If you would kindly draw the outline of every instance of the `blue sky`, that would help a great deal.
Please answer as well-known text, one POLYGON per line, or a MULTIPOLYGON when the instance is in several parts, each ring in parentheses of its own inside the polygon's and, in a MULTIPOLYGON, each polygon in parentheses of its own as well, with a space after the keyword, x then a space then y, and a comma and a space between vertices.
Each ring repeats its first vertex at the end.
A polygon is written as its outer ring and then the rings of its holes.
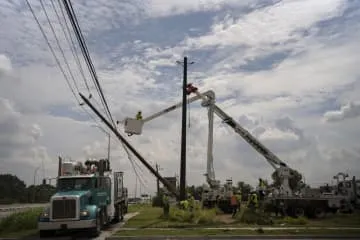
MULTIPOLYGON (((108 1, 81 0, 73 3, 93 61, 113 113, 117 120, 134 115, 140 108, 146 116, 181 100, 182 69, 176 62, 186 56, 196 64, 189 66, 189 81, 197 85, 201 91, 212 89, 216 93, 218 105, 243 124, 285 161, 298 170, 314 185, 328 181, 339 171, 347 171, 351 174, 360 174, 358 135, 360 82, 359 77, 359 35, 360 5, 358 1, 342 0, 279 0, 237 1, 233 0, 183 1, 148 0, 144 1, 108 1), (341 164, 335 159, 344 152, 341 164)), ((1 149, 6 148, 0 159, 0 171, 18 174, 27 181, 32 181, 33 169, 44 161, 46 176, 56 174, 56 157, 60 154, 80 159, 90 156, 102 156, 106 148, 106 137, 98 129, 89 126, 94 124, 77 104, 55 63, 45 42, 25 2, 15 0, 0 3, 0 24, 3 30, 0 34, 0 113, 1 149), (26 164, 25 170, 17 168, 17 163, 26 164)), ((214 149, 216 175, 223 181, 231 175, 235 181, 242 180, 254 183, 259 176, 269 178, 272 168, 238 136, 220 122, 216 123, 214 149)), ((165 176, 179 172, 177 167, 180 154, 180 110, 154 120, 145 126, 143 135, 129 139, 149 161, 163 166, 165 176)), ((202 174, 206 168, 207 119, 205 110, 196 102, 190 108, 190 126, 188 136, 189 181, 195 184, 205 182, 202 174)), ((88 93, 50 2, 46 2, 45 6, 81 91, 88 93)), ((127 171, 130 187, 134 180, 133 170, 122 147, 115 140, 112 144, 113 165, 127 171)), ((54 48, 56 43, 39 2, 34 0, 30 2, 54 48)), ((143 169, 148 189, 155 189, 154 178, 143 169)), ((91 76, 83 64, 87 79, 91 76)), ((56 55, 61 59, 59 50, 56 55)))

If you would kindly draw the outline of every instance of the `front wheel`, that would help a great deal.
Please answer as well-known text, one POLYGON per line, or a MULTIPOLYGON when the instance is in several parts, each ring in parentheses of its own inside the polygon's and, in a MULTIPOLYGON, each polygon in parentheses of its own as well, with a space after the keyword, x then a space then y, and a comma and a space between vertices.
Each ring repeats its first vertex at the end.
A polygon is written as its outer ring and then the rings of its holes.
POLYGON ((91 229, 91 236, 94 237, 98 237, 100 235, 102 226, 101 225, 102 221, 101 216, 100 214, 102 213, 99 213, 96 218, 96 225, 95 227, 91 229))

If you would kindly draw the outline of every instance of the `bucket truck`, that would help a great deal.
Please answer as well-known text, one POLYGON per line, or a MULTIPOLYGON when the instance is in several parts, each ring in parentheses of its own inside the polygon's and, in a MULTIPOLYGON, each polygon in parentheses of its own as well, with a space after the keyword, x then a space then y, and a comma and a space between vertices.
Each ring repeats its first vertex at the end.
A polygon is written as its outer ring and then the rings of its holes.
MULTIPOLYGON (((212 152, 213 132, 213 115, 215 114, 221 119, 247 142, 252 147, 266 159, 266 160, 276 171, 281 180, 280 187, 267 198, 267 202, 273 209, 279 206, 285 206, 285 211, 288 215, 299 216, 304 215, 320 217, 326 212, 336 212, 340 207, 344 197, 331 195, 320 195, 303 191, 301 195, 294 192, 290 187, 289 181, 292 176, 293 171, 286 163, 282 161, 271 151, 253 136, 231 117, 215 104, 215 95, 213 91, 208 91, 204 93, 199 93, 196 87, 188 84, 187 90, 188 94, 194 93, 196 95, 188 100, 192 102, 200 99, 203 100, 201 105, 208 108, 209 126, 207 176, 210 187, 217 186, 219 182, 215 180, 213 166, 212 152)), ((181 102, 170 107, 143 120, 128 118, 125 119, 125 132, 130 135, 134 134, 141 135, 143 124, 148 121, 177 108, 181 106, 181 102)), ((221 188, 229 190, 227 192, 221 191, 215 187, 213 191, 209 191, 206 195, 206 199, 211 202, 220 195, 224 199, 230 199, 232 192, 228 185, 224 185, 228 188, 221 188)))
POLYGON ((334 176, 334 177, 337 181, 336 185, 333 190, 335 193, 345 197, 347 201, 343 202, 342 212, 346 212, 350 213, 354 211, 356 209, 360 209, 360 180, 358 179, 354 176, 350 179, 346 179, 350 176, 349 175, 342 172, 341 172, 334 176), (339 178, 342 177, 342 179, 339 178))

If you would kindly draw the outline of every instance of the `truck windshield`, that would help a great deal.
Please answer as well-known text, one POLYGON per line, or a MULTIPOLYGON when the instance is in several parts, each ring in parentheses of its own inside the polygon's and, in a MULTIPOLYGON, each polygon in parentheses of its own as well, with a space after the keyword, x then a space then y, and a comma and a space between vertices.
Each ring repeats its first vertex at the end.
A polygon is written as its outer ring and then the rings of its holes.
POLYGON ((93 185, 94 182, 92 178, 67 178, 65 179, 59 179, 58 182, 58 190, 61 191, 81 190, 88 190, 92 188, 93 188, 94 184, 93 185))

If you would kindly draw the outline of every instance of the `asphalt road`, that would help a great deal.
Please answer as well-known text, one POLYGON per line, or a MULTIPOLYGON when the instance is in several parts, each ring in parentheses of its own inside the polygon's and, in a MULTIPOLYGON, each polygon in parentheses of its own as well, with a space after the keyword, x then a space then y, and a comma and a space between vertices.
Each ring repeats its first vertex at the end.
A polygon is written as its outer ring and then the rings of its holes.
POLYGON ((5 217, 10 215, 16 212, 21 212, 32 208, 43 207, 44 207, 48 204, 12 204, 10 205, 0 205, 0 220, 5 217))

